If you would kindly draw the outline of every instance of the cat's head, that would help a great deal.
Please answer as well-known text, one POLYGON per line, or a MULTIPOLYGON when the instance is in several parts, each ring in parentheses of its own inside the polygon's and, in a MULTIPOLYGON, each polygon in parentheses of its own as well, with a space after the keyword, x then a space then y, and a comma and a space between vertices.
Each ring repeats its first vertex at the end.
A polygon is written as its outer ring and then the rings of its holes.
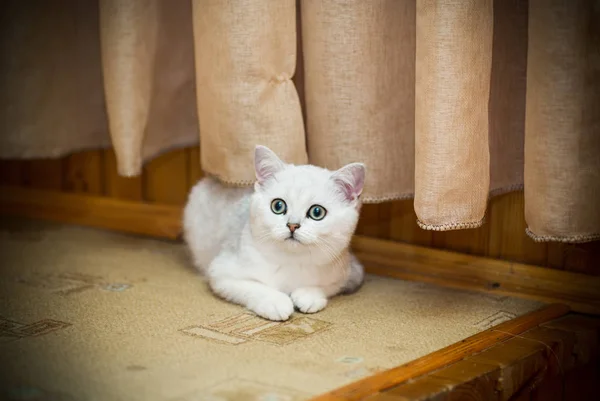
POLYGON ((321 253, 324 258, 333 257, 348 246, 357 224, 361 205, 360 195, 363 189, 365 177, 365 166, 360 163, 353 163, 345 166, 336 171, 332 171, 311 165, 298 165, 286 164, 269 149, 263 146, 257 146, 255 152, 255 165, 256 181, 251 203, 251 225, 254 239, 261 242, 267 241, 291 252, 306 251, 321 253))

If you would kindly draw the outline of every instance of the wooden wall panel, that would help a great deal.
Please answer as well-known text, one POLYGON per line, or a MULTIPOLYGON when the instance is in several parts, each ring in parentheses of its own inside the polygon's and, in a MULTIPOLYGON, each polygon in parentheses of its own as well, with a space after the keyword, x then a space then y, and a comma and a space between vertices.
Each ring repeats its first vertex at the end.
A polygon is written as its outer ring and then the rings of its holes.
POLYGON ((432 246, 433 240, 433 232, 421 229, 417 224, 417 217, 414 208, 412 199, 408 200, 396 201, 391 203, 391 209, 389 239, 391 240, 409 243, 424 246, 432 246))
POLYGON ((109 150, 104 151, 104 164, 103 168, 105 181, 104 184, 105 192, 106 196, 112 197, 125 200, 138 201, 143 201, 143 196, 142 177, 122 177, 118 175, 115 152, 110 148, 109 150))
POLYGON ((144 200, 151 202, 170 204, 184 204, 185 202, 188 189, 188 176, 189 172, 188 163, 189 155, 187 149, 181 149, 164 154, 146 164, 143 170, 143 188, 144 200))
POLYGON ((480 228, 449 231, 434 231, 432 245, 437 248, 478 255, 487 255, 489 246, 489 236, 490 228, 488 223, 486 222, 480 228))
MULTIPOLYGON (((600 275, 600 242, 581 244, 535 243, 526 235, 522 191, 491 198, 485 224, 478 229, 443 232, 434 232, 422 230, 417 226, 412 199, 364 206, 357 229, 358 234, 379 238, 456 251, 588 274, 600 275)), ((66 157, 61 160, 0 161, 0 184, 73 192, 81 192, 134 201, 181 205, 185 203, 190 188, 202 177, 199 147, 171 151, 147 163, 141 177, 125 178, 117 175, 115 154, 112 150, 86 151, 66 157)))
POLYGON ((0 185, 18 186, 22 185, 22 174, 23 162, 16 160, 0 160, 0 185))
POLYGON ((63 176, 63 165, 61 160, 57 159, 41 159, 37 160, 28 160, 23 162, 22 173, 23 186, 39 189, 58 190, 62 190, 63 176))
POLYGON ((98 150, 96 151, 86 151, 73 154, 63 159, 63 190, 70 192, 86 193, 93 195, 104 195, 104 168, 103 151, 98 150))
POLYGON ((600 241, 590 242, 592 243, 576 244, 551 243, 547 245, 547 266, 553 268, 563 269, 574 272, 583 273, 594 273, 600 275, 600 241))
POLYGON ((522 192, 515 192, 502 195, 495 198, 491 202, 488 215, 489 217, 487 225, 490 227, 489 246, 487 255, 495 258, 512 260, 520 262, 526 262, 544 266, 547 260, 547 244, 534 242, 525 234, 526 224, 524 214, 524 197, 522 192))
POLYGON ((388 203, 383 204, 369 204, 363 205, 361 212, 361 216, 356 230, 357 234, 384 239, 389 239, 390 235, 391 209, 391 205, 388 203))

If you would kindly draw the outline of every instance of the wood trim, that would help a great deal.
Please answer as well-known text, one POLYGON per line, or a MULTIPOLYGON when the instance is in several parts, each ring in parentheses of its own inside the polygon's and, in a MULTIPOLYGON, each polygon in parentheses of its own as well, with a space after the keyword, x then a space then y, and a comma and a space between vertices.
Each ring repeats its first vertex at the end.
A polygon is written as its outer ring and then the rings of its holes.
POLYGON ((514 296, 550 303, 562 303, 570 306, 574 311, 598 315, 600 311, 600 277, 593 276, 476 256, 460 253, 423 247, 391 241, 355 236, 352 247, 357 256, 365 265, 370 273, 407 280, 425 282, 440 285, 483 292, 514 296))
POLYGON ((0 191, 0 214, 21 216, 97 227, 131 233, 174 239, 179 236, 181 229, 181 207, 175 206, 143 203, 76 193, 71 193, 1 186, 0 191))
POLYGON ((485 350, 499 343, 510 339, 544 323, 562 316, 569 312, 567 305, 553 304, 512 320, 502 323, 492 328, 472 336, 464 340, 429 354, 403 365, 373 375, 312 399, 311 401, 357 401, 391 388, 407 381, 450 365, 472 355, 485 350))
POLYGON ((579 315, 570 314, 564 317, 545 323, 488 349, 443 368, 408 381, 376 395, 368 397, 369 401, 395 400, 400 401, 451 400, 532 400, 544 401, 559 400, 588 400, 597 399, 596 381, 600 375, 600 367, 598 363, 600 339, 600 319, 579 315))
MULTIPOLYGON (((355 236, 352 245, 355 252, 365 265, 369 273, 403 279, 490 293, 494 293, 569 305, 574 311, 600 315, 600 277, 586 275, 522 264, 384 240, 355 236)), ((181 232, 181 206, 160 204, 101 197, 79 193, 68 193, 17 187, 0 186, 0 214, 9 214, 98 227, 131 233, 173 239, 177 239, 181 232)))

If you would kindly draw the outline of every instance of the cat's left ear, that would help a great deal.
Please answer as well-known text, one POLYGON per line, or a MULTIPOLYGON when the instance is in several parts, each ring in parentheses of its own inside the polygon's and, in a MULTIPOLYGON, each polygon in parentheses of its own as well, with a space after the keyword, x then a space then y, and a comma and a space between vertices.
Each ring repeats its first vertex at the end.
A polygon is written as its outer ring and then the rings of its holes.
POLYGON ((256 185, 262 185, 277 173, 285 168, 285 163, 279 159, 275 153, 265 146, 258 145, 255 149, 255 156, 254 160, 255 166, 255 173, 257 181, 256 185))
POLYGON ((340 193, 346 201, 351 202, 357 200, 363 190, 365 179, 366 169, 364 164, 360 163, 351 163, 337 170, 331 177, 340 193))

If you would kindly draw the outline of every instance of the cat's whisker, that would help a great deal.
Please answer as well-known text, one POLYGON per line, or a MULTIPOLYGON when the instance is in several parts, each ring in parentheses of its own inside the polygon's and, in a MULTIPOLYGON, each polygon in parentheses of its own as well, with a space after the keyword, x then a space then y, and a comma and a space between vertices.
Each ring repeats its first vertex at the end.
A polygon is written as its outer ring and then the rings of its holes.
POLYGON ((343 261, 342 260, 340 256, 336 253, 331 245, 327 240, 324 239, 320 242, 316 242, 316 243, 320 248, 321 249, 327 253, 331 260, 335 267, 336 266, 341 265, 343 261))

